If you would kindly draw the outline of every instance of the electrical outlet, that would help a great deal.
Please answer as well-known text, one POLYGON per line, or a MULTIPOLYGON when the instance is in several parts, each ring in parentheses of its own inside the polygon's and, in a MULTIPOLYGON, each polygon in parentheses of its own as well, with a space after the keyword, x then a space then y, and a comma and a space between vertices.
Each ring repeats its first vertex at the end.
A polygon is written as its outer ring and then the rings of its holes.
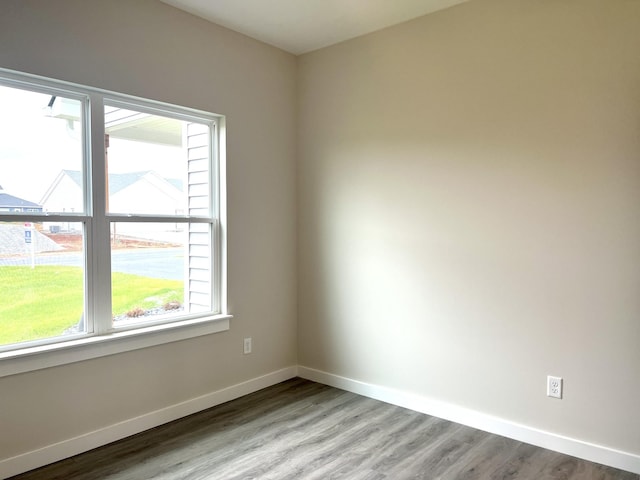
POLYGON ((246 338, 244 338, 243 350, 244 354, 250 354, 252 351, 252 338, 250 337, 246 338))
POLYGON ((563 381, 561 377, 547 376, 547 396, 562 399, 562 393, 563 381))

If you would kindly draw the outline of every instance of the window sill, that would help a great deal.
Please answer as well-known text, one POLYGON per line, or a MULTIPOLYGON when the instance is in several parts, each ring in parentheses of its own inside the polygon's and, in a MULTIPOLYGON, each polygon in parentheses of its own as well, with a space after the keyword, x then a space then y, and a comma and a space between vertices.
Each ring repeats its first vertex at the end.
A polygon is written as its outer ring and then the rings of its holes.
POLYGON ((217 315, 210 317, 188 320, 102 335, 6 352, 0 354, 0 377, 12 375, 101 357, 154 346, 229 330, 231 315, 217 315))

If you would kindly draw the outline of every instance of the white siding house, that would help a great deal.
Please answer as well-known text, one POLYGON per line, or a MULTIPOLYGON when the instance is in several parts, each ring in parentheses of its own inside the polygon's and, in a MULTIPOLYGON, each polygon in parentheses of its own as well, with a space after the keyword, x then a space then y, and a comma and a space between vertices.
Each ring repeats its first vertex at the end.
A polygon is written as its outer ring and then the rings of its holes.
MULTIPOLYGON (((190 225, 188 243, 188 253, 187 278, 189 278, 189 285, 185 289, 186 301, 189 305, 190 311, 196 312, 209 310, 213 307, 210 293, 211 289, 212 274, 211 249, 208 228, 202 224, 195 223, 190 225)), ((207 214, 209 207, 208 183, 209 179, 209 132, 207 128, 200 124, 190 123, 186 125, 186 143, 188 163, 188 193, 189 215, 207 214)))
MULTIPOLYGON (((109 208, 112 213, 131 213, 133 206, 136 214, 145 214, 182 213, 185 209, 182 190, 182 183, 178 180, 164 178, 152 171, 143 171, 123 174, 113 173, 109 175, 109 208)), ((62 170, 54 180, 41 199, 42 209, 46 212, 65 213, 82 211, 82 177, 81 172, 74 170, 62 170)), ((64 230, 66 226, 53 222, 46 222, 46 228, 57 227, 64 230)), ((126 225, 120 232, 125 234, 126 225)), ((132 234, 134 229, 128 229, 132 234)))

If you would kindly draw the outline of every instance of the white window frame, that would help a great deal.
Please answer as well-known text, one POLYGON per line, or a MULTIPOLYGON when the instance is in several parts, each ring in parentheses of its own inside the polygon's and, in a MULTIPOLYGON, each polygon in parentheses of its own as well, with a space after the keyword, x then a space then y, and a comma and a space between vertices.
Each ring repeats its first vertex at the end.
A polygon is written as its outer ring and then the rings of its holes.
POLYGON ((0 84, 47 94, 57 95, 81 101, 83 106, 83 177, 86 212, 58 214, 38 213, 0 214, 0 221, 35 221, 84 222, 85 254, 85 318, 87 322, 86 332, 17 344, 15 349, 0 351, 0 377, 114 354, 228 330, 231 317, 227 308, 226 258, 225 117, 202 111, 0 68, 0 84), (134 109, 138 111, 208 124, 211 128, 210 155, 210 216, 179 216, 185 221, 211 224, 212 300, 212 311, 201 314, 187 314, 171 320, 152 321, 113 328, 111 314, 111 269, 110 222, 142 222, 167 221, 177 216, 126 215, 106 213, 105 148, 104 104, 134 109))

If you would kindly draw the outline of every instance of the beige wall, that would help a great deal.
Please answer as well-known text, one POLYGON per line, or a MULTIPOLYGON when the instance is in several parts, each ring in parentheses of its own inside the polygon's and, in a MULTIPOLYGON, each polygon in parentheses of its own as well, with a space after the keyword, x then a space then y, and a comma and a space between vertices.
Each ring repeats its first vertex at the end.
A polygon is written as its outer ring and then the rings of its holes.
POLYGON ((228 116, 229 304, 234 317, 228 332, 109 357, 0 379, 0 460, 112 424, 296 364, 295 205, 295 57, 152 0, 61 0, 2 0, 0 7, 0 66, 192 107, 228 116), (242 356, 242 337, 253 336, 253 355, 242 356))
POLYGON ((640 2, 625 0, 476 0, 395 27, 305 55, 299 58, 299 364, 323 371, 413 393, 569 437, 640 454, 640 125, 640 2), (565 398, 561 401, 546 398, 545 383, 547 374, 565 377, 565 398))

